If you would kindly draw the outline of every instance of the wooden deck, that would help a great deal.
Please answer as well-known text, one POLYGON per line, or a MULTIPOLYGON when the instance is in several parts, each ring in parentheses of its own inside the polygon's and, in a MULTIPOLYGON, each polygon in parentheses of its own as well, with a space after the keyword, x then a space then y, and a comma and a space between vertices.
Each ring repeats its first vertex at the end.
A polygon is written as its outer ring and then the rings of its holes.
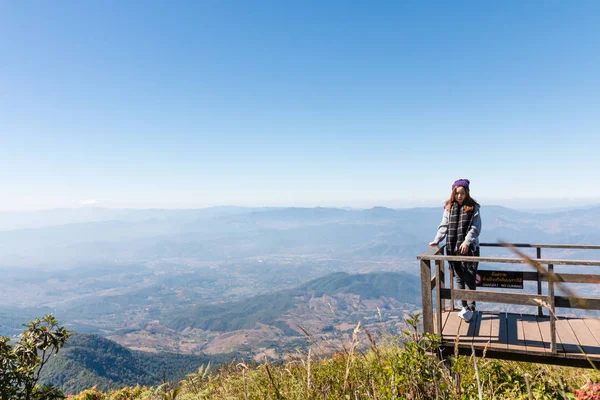
POLYGON ((600 319, 560 318, 556 321, 557 343, 557 354, 553 355, 550 349, 550 317, 524 314, 489 312, 476 311, 469 324, 457 316, 457 311, 442 313, 443 330, 442 347, 446 355, 453 354, 457 338, 459 354, 472 354, 472 345, 480 357, 485 350, 487 357, 577 366, 589 367, 591 362, 600 367, 600 319))
MULTIPOLYGON (((423 332, 431 334, 442 334, 442 339, 439 357, 446 358, 454 354, 457 350, 459 354, 472 354, 473 349, 479 357, 485 352, 486 357, 520 361, 600 368, 600 319, 593 319, 560 317, 551 319, 543 314, 543 307, 555 316, 558 308, 600 310, 600 297, 582 298, 564 285, 569 283, 586 284, 600 284, 600 274, 585 274, 569 271, 569 266, 600 266, 600 260, 542 259, 541 250, 545 248, 564 249, 600 249, 600 245, 572 245, 507 243, 491 244, 482 243, 481 246, 506 247, 519 258, 444 255, 444 246, 430 246, 416 258, 420 260, 423 332), (453 269, 448 267, 449 262, 470 262, 502 264, 526 264, 536 269, 517 271, 517 283, 528 281, 537 281, 537 293, 492 290, 494 287, 505 288, 502 281, 498 281, 482 290, 454 289, 453 269), (455 311, 444 311, 448 299, 451 305, 458 299, 483 303, 537 306, 539 316, 513 313, 487 312, 478 312, 468 324, 460 319, 455 311), (518 249, 524 247, 537 249, 535 259, 518 249), (566 272, 555 273, 554 265, 563 265, 566 272)), ((479 269, 479 271, 504 273, 504 269, 497 270, 479 269)))

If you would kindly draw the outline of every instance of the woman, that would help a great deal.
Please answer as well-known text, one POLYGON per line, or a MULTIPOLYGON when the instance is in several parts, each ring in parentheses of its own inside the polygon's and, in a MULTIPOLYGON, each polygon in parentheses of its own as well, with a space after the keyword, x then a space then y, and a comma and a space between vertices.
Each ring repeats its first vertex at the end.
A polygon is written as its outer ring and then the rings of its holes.
MULTIPOLYGON (((428 245, 432 246, 437 245, 446 237, 446 255, 458 255, 479 256, 479 236, 481 229, 480 206, 470 195, 469 186, 471 182, 467 179, 459 179, 453 183, 450 199, 446 201, 442 221, 438 228, 435 239, 428 245)), ((454 269, 459 289, 465 289, 476 290, 475 282, 478 262, 450 262, 450 267, 454 269)), ((462 309, 458 315, 468 322, 471 318, 475 309, 475 302, 462 300, 462 309)))

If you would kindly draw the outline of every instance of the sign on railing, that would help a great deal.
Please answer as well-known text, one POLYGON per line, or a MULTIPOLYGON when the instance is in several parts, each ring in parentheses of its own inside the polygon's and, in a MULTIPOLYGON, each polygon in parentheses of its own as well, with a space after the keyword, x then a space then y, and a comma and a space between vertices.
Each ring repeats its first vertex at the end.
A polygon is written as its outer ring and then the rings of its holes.
POLYGON ((513 271, 478 270, 476 276, 476 286, 481 287, 500 288, 523 289, 523 272, 513 271))

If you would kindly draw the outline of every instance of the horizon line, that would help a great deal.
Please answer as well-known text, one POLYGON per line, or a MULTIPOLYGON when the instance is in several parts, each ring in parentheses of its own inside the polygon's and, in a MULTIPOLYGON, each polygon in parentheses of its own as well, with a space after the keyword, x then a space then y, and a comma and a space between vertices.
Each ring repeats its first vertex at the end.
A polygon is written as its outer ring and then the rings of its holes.
MULTIPOLYGON (((395 206, 388 203, 397 203, 401 201, 388 200, 370 205, 351 205, 335 202, 324 202, 324 204, 268 204, 258 205, 220 204, 200 206, 116 206, 97 204, 92 205, 80 204, 70 206, 24 209, 0 209, 0 214, 19 213, 30 213, 75 210, 121 210, 144 211, 158 211, 162 210, 177 211, 205 210, 215 208, 265 209, 314 209, 318 208, 333 209, 367 210, 376 208, 397 209, 438 208, 443 201, 426 200, 414 201, 409 204, 395 206), (339 203, 337 204, 325 204, 327 203, 339 203)), ((484 207, 500 207, 524 211, 529 210, 540 210, 579 209, 591 208, 600 206, 600 198, 506 198, 504 199, 496 199, 491 202, 479 201, 484 207), (505 202, 519 202, 532 204, 511 205, 501 204, 505 202), (535 202, 542 202, 536 206, 535 202)))

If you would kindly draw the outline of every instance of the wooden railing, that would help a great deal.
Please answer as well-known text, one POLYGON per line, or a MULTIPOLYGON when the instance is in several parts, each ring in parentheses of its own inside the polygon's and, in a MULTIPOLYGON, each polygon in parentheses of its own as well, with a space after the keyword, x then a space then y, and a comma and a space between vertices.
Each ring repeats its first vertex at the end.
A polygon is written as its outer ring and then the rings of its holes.
MULTIPOLYGON (((545 259, 541 258, 541 249, 549 249, 600 250, 600 246, 592 245, 527 244, 517 243, 510 245, 517 248, 536 248, 536 262, 545 267, 547 272, 540 273, 531 269, 522 272, 524 281, 537 281, 537 294, 533 294, 482 290, 454 289, 453 272, 450 268, 449 289, 446 284, 444 263, 454 261, 464 262, 526 264, 526 260, 522 258, 457 256, 450 256, 444 255, 444 247, 432 246, 417 257, 421 266, 421 284, 423 311, 422 316, 424 331, 428 333, 436 333, 442 336, 442 314, 445 310, 445 300, 450 300, 453 310, 455 299, 507 304, 538 306, 538 314, 542 316, 542 305, 549 307, 551 344, 551 354, 557 354, 556 341, 556 307, 600 310, 600 298, 586 298, 562 296, 555 296, 557 282, 566 283, 581 283, 600 284, 600 275, 564 273, 554 274, 554 265, 575 266, 600 266, 600 260, 575 260, 545 259), (547 283, 547 294, 542 294, 542 283, 547 283), (434 303, 436 314, 436 329, 434 329, 434 303), (433 297, 433 291, 437 287, 435 299, 433 297), (432 277, 432 263, 435 272, 432 277)), ((482 243, 481 247, 500 247, 506 244, 482 243)))

